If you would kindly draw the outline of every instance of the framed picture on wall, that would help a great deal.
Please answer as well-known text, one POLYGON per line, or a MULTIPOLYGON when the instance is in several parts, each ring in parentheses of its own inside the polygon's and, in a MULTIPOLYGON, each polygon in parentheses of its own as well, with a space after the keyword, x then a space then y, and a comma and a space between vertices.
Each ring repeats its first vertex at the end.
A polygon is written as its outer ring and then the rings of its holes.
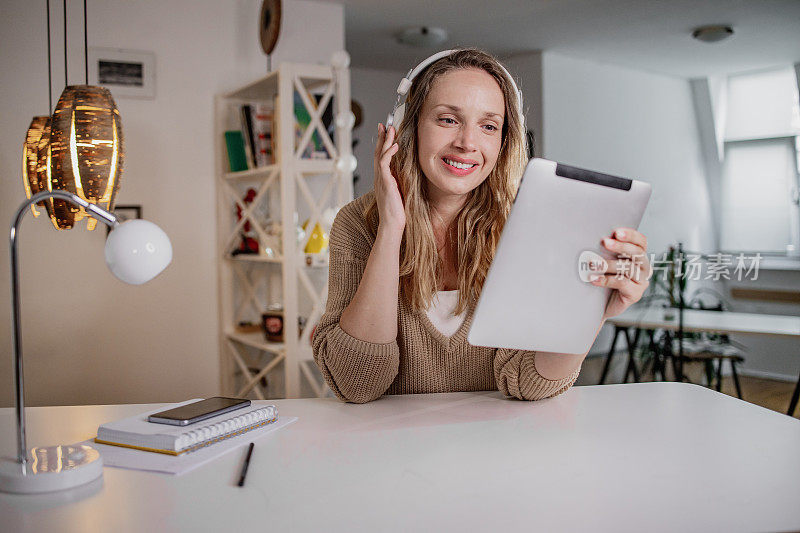
POLYGON ((89 73, 89 84, 102 86, 108 88, 114 97, 129 97, 155 99, 155 56, 153 52, 105 48, 90 47, 88 51, 89 73))

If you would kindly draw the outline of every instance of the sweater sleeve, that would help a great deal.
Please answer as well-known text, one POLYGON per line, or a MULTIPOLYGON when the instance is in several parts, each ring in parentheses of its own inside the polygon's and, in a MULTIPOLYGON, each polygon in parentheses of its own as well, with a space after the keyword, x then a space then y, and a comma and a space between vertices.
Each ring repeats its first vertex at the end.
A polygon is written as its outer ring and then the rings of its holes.
POLYGON ((558 380, 549 380, 540 375, 535 368, 535 351, 529 351, 498 348, 494 360, 494 369, 495 379, 499 390, 506 395, 523 400, 539 400, 552 397, 563 393, 573 385, 577 379, 580 372, 580 368, 565 378, 558 380))
POLYGON ((325 312, 321 318, 313 338, 313 348, 314 358, 327 383, 339 399, 344 401, 363 403, 376 399, 385 393, 397 375, 399 366, 399 347, 396 341, 384 344, 372 343, 355 338, 342 329, 339 324, 342 313, 354 297, 364 272, 371 245, 354 222, 359 213, 345 212, 346 207, 338 215, 332 227, 330 237, 330 258, 328 296, 325 312))

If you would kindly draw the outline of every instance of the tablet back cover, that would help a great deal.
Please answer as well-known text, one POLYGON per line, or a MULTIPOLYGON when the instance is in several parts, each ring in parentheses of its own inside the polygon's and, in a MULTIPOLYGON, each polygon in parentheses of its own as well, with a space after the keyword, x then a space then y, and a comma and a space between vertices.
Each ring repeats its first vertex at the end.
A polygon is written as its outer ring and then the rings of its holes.
POLYGON ((651 186, 644 182, 597 173, 538 158, 529 162, 512 209, 502 234, 473 318, 468 340, 472 345, 567 353, 586 353, 591 347, 611 290, 582 281, 579 276, 579 258, 584 251, 592 251, 608 259, 617 257, 603 247, 601 240, 618 227, 638 228, 651 193, 651 186))

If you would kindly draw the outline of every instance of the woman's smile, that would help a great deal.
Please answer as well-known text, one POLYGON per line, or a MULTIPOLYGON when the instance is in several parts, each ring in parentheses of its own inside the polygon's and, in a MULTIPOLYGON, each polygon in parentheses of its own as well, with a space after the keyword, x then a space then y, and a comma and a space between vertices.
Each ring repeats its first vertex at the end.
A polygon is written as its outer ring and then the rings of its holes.
POLYGON ((473 172, 479 166, 478 163, 472 160, 467 160, 454 156, 447 156, 440 158, 445 168, 450 172, 458 176, 465 176, 473 172))

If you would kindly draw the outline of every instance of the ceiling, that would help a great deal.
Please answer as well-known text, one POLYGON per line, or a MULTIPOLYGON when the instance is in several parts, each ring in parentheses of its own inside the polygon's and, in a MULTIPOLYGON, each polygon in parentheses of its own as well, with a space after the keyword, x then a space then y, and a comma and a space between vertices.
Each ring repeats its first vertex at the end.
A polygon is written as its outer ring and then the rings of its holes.
POLYGON ((331 0, 345 5, 346 45, 354 67, 406 70, 437 50, 457 46, 477 46, 502 57, 531 50, 543 50, 586 59, 687 78, 715 74, 741 72, 800 62, 800 0, 460 0, 331 0), (439 47, 432 49, 414 48, 397 43, 396 36, 402 29, 423 25, 443 27, 449 31, 450 39, 439 47), (690 35, 693 27, 707 24, 729 24, 736 33, 726 41, 710 44, 695 41, 690 35))

